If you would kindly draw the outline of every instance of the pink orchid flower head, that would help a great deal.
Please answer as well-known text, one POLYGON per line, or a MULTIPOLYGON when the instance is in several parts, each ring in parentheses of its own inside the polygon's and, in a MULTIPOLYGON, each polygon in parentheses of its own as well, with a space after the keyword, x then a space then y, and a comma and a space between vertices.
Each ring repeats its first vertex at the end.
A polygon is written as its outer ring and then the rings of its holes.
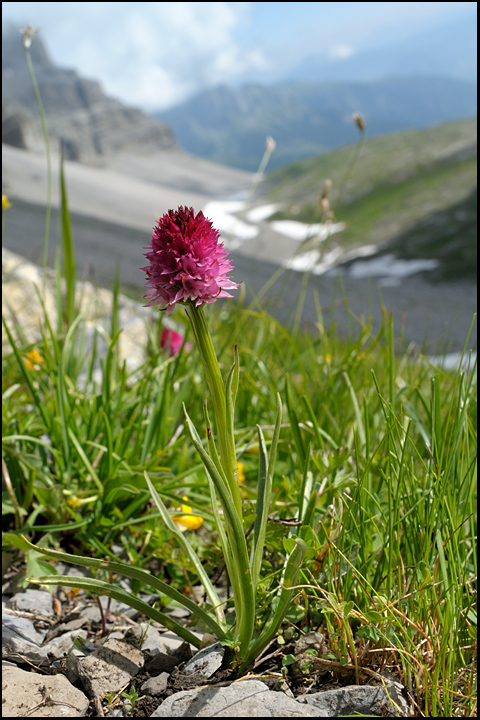
POLYGON ((150 264, 142 269, 146 272, 146 306, 160 305, 167 315, 171 313, 176 303, 193 303, 198 306, 204 303, 211 303, 222 297, 232 297, 226 290, 236 289, 239 285, 233 282, 228 274, 233 270, 232 261, 227 259, 229 255, 222 243, 218 243, 219 233, 201 211, 196 214, 193 208, 181 206, 175 211, 170 209, 157 223, 145 255, 150 264))

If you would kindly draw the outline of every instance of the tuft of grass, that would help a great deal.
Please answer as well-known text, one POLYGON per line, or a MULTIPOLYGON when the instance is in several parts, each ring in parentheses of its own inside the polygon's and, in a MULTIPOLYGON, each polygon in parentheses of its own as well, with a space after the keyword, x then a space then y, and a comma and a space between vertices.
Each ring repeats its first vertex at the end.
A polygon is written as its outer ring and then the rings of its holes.
MULTIPOLYGON (((268 443, 274 426, 276 390, 281 390, 287 420, 281 429, 263 562, 267 580, 260 589, 259 603, 269 604, 270 585, 286 551, 282 521, 291 520, 305 501, 311 524, 303 536, 310 549, 302 573, 295 612, 287 617, 301 630, 323 628, 332 655, 358 666, 394 670, 412 691, 421 710, 439 716, 466 715, 473 705, 471 664, 475 659, 476 585, 476 379, 475 366, 453 373, 436 368, 420 357, 395 353, 393 318, 386 318, 381 332, 374 335, 366 322, 355 340, 345 341, 318 321, 316 333, 293 332, 263 310, 219 301, 209 314, 222 368, 229 367, 234 339, 240 339, 240 373, 236 417, 237 456, 243 462, 246 527, 253 516, 259 460, 255 423, 261 425, 268 443), (335 537, 330 530, 338 521, 339 502, 344 512, 335 537), (326 541, 330 548, 319 561, 326 541)), ((214 535, 206 481, 181 424, 181 402, 198 427, 202 427, 205 383, 194 354, 185 350, 170 359, 154 349, 139 372, 129 375, 121 361, 114 361, 118 321, 113 318, 100 382, 93 379, 91 355, 84 353, 80 341, 84 319, 80 314, 62 336, 54 332, 46 316, 43 342, 37 347, 45 362, 29 371, 24 359, 28 349, 8 328, 12 351, 3 357, 3 454, 18 509, 7 507, 7 546, 12 547, 20 531, 43 544, 100 557, 115 557, 119 547, 132 564, 152 569, 181 588, 185 586, 184 567, 190 584, 196 581, 195 571, 185 556, 170 545, 168 528, 159 522, 143 479, 145 469, 170 511, 178 510, 183 494, 205 522, 192 541, 211 574, 222 565, 218 539, 214 535), (81 371, 87 372, 87 384, 80 389, 78 381, 81 371)))

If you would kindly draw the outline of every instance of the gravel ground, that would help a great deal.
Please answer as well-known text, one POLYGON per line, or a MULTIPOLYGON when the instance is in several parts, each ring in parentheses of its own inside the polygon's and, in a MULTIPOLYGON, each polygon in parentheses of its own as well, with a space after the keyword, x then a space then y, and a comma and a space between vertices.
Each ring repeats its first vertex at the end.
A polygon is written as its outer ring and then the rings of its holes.
MULTIPOLYGON (((350 311, 346 312, 339 278, 320 276, 311 277, 306 291, 302 319, 304 323, 312 324, 317 320, 314 293, 318 295, 324 318, 328 325, 333 320, 344 335, 359 329, 355 318, 371 316, 374 328, 380 327, 382 316, 382 303, 393 312, 396 334, 419 349, 433 353, 462 350, 476 309, 477 301, 476 285, 470 282, 430 283, 426 274, 418 274, 405 279, 397 287, 379 287, 375 280, 343 278, 344 291, 350 311)), ((122 285, 141 301, 143 295, 144 275, 139 268, 142 264, 144 248, 150 240, 150 232, 108 222, 72 212, 72 221, 77 257, 77 269, 80 278, 92 280, 100 285, 111 287, 118 262, 120 267, 122 285)), ((41 265, 45 216, 44 208, 10 196, 13 206, 4 215, 4 247, 41 265)), ((235 268, 234 278, 244 282, 249 296, 260 291, 279 268, 278 264, 255 257, 255 248, 262 246, 261 257, 265 257, 265 246, 274 247, 275 237, 269 235, 268 225, 263 224, 260 238, 243 246, 240 251, 231 253, 235 268)), ((273 314, 282 320, 294 317, 303 279, 301 274, 289 271, 283 273, 265 297, 273 314)), ((49 264, 53 265, 55 243, 51 241, 49 264)), ((476 344, 476 326, 470 340, 470 348, 476 344)), ((52 215, 52 228, 56 228, 56 211, 52 215)))

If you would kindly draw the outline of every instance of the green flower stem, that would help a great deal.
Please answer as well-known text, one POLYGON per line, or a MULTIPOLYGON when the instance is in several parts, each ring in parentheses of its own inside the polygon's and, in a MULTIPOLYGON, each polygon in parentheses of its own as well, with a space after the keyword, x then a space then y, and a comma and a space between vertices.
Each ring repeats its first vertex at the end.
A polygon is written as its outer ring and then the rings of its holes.
POLYGON ((200 354, 213 400, 219 447, 220 460, 239 519, 243 517, 241 498, 238 482, 238 468, 236 458, 233 430, 230 423, 227 423, 227 409, 226 392, 206 319, 203 305, 197 306, 190 304, 187 313, 193 329, 195 338, 200 354))
POLYGON ((301 538, 297 538, 295 545, 285 564, 282 583, 282 588, 279 595, 276 609, 270 618, 260 635, 251 644, 246 655, 242 657, 241 669, 246 668, 260 653, 274 637, 284 618, 289 606, 293 591, 301 565, 307 549, 306 543, 301 538))
MULTIPOLYGON (((243 653, 248 647, 253 633, 255 616, 255 598, 247 547, 242 521, 237 512, 230 493, 215 463, 203 446, 196 430, 188 415, 184 405, 184 410, 187 430, 193 443, 203 462, 210 479, 218 493, 224 513, 226 529, 232 557, 232 563, 228 563, 233 571, 230 578, 234 589, 234 598, 236 614, 236 620, 235 641, 243 653)), ((214 493, 211 498, 214 502, 214 493)), ((222 538, 224 534, 219 531, 222 538)))

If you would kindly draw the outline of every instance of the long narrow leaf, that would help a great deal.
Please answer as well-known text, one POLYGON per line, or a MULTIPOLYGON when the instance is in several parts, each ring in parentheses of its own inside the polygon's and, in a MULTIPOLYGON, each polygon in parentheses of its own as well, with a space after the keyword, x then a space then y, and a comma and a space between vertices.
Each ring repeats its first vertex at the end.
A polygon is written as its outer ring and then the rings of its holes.
MULTIPOLYGON (((214 519, 219 536, 219 538, 223 553, 223 557, 230 582, 234 590, 234 600, 240 596, 240 580, 237 568, 233 558, 232 553, 219 511, 215 488, 214 484, 208 473, 207 473, 214 519)), ((224 619, 222 609, 222 620, 224 619)))
POLYGON ((67 432, 69 437, 76 449, 78 454, 88 471, 100 492, 103 496, 104 489, 103 485, 98 476, 93 466, 88 459, 85 452, 82 447, 81 444, 70 427, 68 427, 67 432))
POLYGON ((27 581, 33 583, 42 585, 47 584, 60 585, 78 588, 94 593, 107 596, 124 603, 167 628, 186 641, 198 648, 201 646, 201 639, 194 635, 192 632, 180 625, 167 615, 153 608, 143 601, 126 591, 107 582, 93 579, 87 579, 83 577, 52 575, 54 576, 34 577, 28 577, 27 581))
POLYGON ((344 370, 343 375, 346 383, 349 389, 355 414, 357 426, 361 443, 363 448, 365 447, 365 429, 363 423, 363 418, 360 409, 356 394, 349 376, 347 372, 344 370))
POLYGON ((68 481, 71 476, 70 449, 68 432, 70 408, 65 378, 66 374, 67 359, 70 342, 82 316, 78 315, 71 325, 66 335, 58 367, 57 378, 57 396, 60 418, 60 423, 64 449, 66 470, 68 481))
POLYGON ((155 488, 148 475, 145 470, 144 474, 149 490, 156 505, 165 523, 189 558, 194 566, 200 580, 203 585, 212 605, 213 606, 219 623, 223 623, 223 610, 221 606, 221 602, 204 568, 195 552, 185 536, 177 527, 171 518, 169 513, 161 498, 155 488))
POLYGON ((266 529, 270 502, 269 471, 266 447, 262 429, 257 425, 259 449, 259 470, 256 509, 254 527, 253 542, 251 552, 251 558, 252 578, 255 590, 257 585, 260 574, 264 545, 264 540, 266 529))
POLYGON ((282 586, 275 611, 264 627, 263 631, 260 635, 251 645, 246 656, 243 660, 241 667, 244 668, 261 652, 275 635, 287 611, 300 568, 307 549, 306 543, 302 539, 297 538, 293 549, 286 561, 283 578, 282 586))
MULTIPOLYGON (((225 562, 229 578, 234 590, 234 598, 238 598, 240 591, 240 581, 238 568, 233 561, 232 554, 227 535, 224 528, 224 522, 218 510, 218 501, 215 489, 215 485, 212 480, 209 473, 206 473, 209 485, 212 508, 215 522, 223 552, 225 562)), ((224 480, 225 485, 227 488, 227 480, 223 471, 214 440, 206 401, 204 402, 204 414, 207 430, 207 439, 210 455, 216 466, 220 475, 224 480)))
MULTIPOLYGON (((208 627, 221 639, 225 634, 223 630, 215 620, 192 600, 182 594, 174 588, 155 577, 145 570, 136 568, 119 561, 113 561, 109 558, 102 560, 73 555, 36 546, 31 543, 22 535, 21 537, 31 549, 55 560, 66 562, 70 564, 88 568, 105 569, 113 573, 134 579, 160 592, 199 616, 204 623, 208 627)), ((62 582, 58 584, 66 584, 62 582)))
POLYGON ((210 419, 207 406, 207 402, 205 400, 204 407, 204 417, 206 425, 207 431, 207 439, 210 456, 214 462, 220 475, 223 479, 226 487, 228 485, 226 476, 221 465, 221 463, 216 447, 215 441, 213 435, 212 429, 212 425, 210 419))
POLYGON ((323 449, 324 444, 322 438, 326 439, 333 449, 338 449, 338 445, 332 437, 321 428, 319 426, 315 414, 308 398, 304 395, 301 399, 304 404, 306 408, 313 426, 314 431, 316 436, 319 447, 323 449))
POLYGON ((41 400, 20 352, 16 344, 5 320, 2 315, 2 321, 10 343, 28 386, 45 424, 46 428, 50 429, 52 424, 51 418, 47 414, 44 404, 41 400))
POLYGON ((187 430, 197 451, 201 458, 219 495, 226 519, 227 531, 232 548, 232 553, 238 566, 241 596, 237 606, 242 613, 237 619, 237 627, 236 631, 239 644, 246 646, 250 641, 253 630, 255 614, 254 601, 254 591, 246 542, 240 517, 237 513, 233 500, 228 487, 226 487, 213 461, 203 447, 197 432, 184 406, 187 430))
POLYGON ((281 426, 283 410, 282 409, 282 403, 280 394, 277 391, 276 399, 277 403, 276 408, 276 418, 273 435, 271 443, 268 461, 268 471, 272 480, 276 460, 276 456, 279 437, 281 426))
POLYGON ((236 362, 231 369, 226 381, 225 392, 226 424, 225 422, 226 444, 229 451, 227 457, 233 466, 230 473, 228 468, 224 468, 227 479, 232 478, 233 482, 230 488, 231 492, 238 516, 242 518, 242 506, 238 480, 238 468, 236 460, 234 437, 234 394, 237 394, 232 389, 236 375, 236 383, 238 387, 238 368, 236 362))
POLYGON ((233 407, 235 407, 236 400, 239 383, 239 367, 240 369, 239 360, 239 354, 238 347, 239 346, 235 345, 235 352, 234 371, 233 380, 231 388, 232 398, 233 407))
POLYGON ((309 469, 310 459, 310 448, 311 444, 309 442, 307 459, 304 468, 301 486, 298 499, 298 519, 304 520, 306 506, 307 506, 312 491, 313 483, 313 475, 309 469))
POLYGON ((66 317, 67 325, 72 325, 75 315, 76 266, 73 235, 68 205, 64 168, 63 148, 62 149, 60 163, 61 220, 61 227, 65 275, 66 283, 66 317))
POLYGON ((298 418, 293 404, 293 400, 291 396, 290 383, 288 376, 285 384, 286 396, 286 400, 291 429, 300 464, 301 464, 302 468, 305 464, 306 456, 306 450, 302 436, 300 432, 298 418))

